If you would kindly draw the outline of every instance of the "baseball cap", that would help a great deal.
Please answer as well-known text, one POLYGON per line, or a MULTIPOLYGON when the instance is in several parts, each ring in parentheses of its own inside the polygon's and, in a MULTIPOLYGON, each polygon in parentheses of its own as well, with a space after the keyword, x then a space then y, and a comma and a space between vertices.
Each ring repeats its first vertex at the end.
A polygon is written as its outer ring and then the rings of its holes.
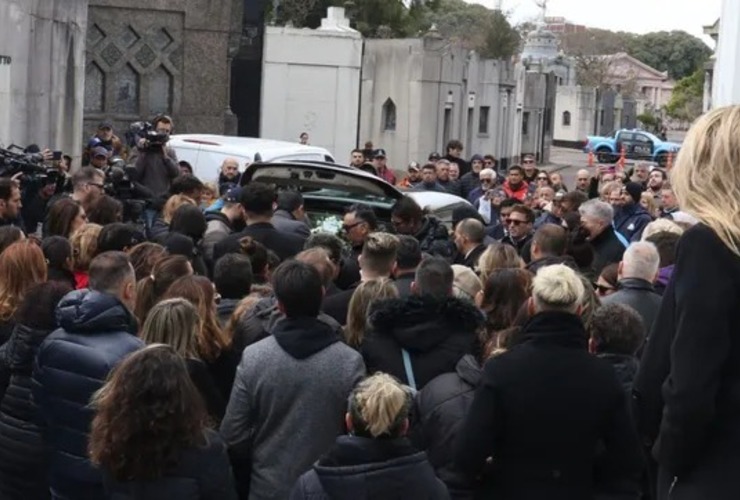
POLYGON ((229 189, 224 197, 224 201, 228 203, 239 203, 241 199, 244 189, 241 187, 234 187, 229 189))
POLYGON ((98 130, 108 128, 112 129, 113 127, 112 122, 108 121, 101 121, 98 126, 98 130))
POLYGON ((373 151, 373 158, 383 157, 384 159, 387 155, 385 150, 381 148, 380 148, 373 151))
POLYGON ((416 172, 420 171, 420 167, 418 163, 418 162, 413 161, 409 163, 408 167, 408 171, 416 171, 416 172))
POLYGON ((93 148, 91 154, 92 157, 103 156, 107 158, 108 158, 110 154, 109 150, 104 147, 100 146, 96 146, 98 147, 93 148))
POLYGON ((440 154, 436 152, 431 152, 428 158, 429 161, 435 161, 440 159, 441 157, 441 155, 440 154))

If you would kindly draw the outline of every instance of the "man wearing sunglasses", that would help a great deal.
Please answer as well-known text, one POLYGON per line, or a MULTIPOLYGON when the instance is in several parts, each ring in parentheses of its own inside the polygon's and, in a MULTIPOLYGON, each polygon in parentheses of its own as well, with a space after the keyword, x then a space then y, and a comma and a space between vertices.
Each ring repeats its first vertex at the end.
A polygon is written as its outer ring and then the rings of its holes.
POLYGON ((527 184, 531 184, 535 183, 539 171, 536 166, 535 156, 528 154, 523 156, 522 163, 523 170, 524 174, 524 180, 527 184))
POLYGON ((532 234, 535 215, 532 209, 524 205, 515 205, 508 216, 504 221, 507 231, 507 235, 500 241, 514 247, 525 262, 528 263, 531 261, 531 248, 532 234))

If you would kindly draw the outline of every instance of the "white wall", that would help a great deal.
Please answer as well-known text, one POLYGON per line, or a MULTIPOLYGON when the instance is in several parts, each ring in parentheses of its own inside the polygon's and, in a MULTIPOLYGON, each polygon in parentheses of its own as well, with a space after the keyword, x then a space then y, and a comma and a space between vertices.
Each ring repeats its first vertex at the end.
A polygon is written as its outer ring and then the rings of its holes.
POLYGON ((587 136, 592 134, 595 114, 595 94, 593 89, 576 86, 561 86, 557 88, 553 140, 560 142, 583 142, 587 136), (563 114, 570 111, 571 119, 570 126, 563 125, 563 114))
POLYGON ((302 132, 308 132, 311 144, 329 149, 338 161, 347 161, 351 150, 356 146, 359 111, 360 74, 363 41, 358 33, 350 30, 321 29, 317 30, 276 27, 265 27, 260 137, 264 138, 293 141, 297 141, 302 132))
POLYGON ((11 57, 11 65, 5 67, 6 87, 8 77, 11 95, 7 106, 0 96, 0 138, 0 143, 25 145, 32 143, 53 149, 61 149, 75 156, 79 155, 82 145, 82 131, 85 49, 85 41, 87 26, 87 0, 1 0, 0 5, 0 55, 11 57), (2 123, 13 124, 4 130, 2 123))
POLYGON ((713 83, 712 107, 716 108, 724 106, 740 104, 740 53, 740 3, 736 0, 723 0, 720 21, 720 30, 717 48, 717 58, 713 83))

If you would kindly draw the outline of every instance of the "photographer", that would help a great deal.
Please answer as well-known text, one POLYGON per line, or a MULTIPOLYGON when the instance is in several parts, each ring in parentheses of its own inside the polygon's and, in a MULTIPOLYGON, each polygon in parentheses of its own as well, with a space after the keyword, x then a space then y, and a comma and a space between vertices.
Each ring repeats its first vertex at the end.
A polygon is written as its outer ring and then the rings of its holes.
POLYGON ((0 226, 13 225, 25 231, 20 216, 20 211, 22 207, 20 185, 15 179, 4 177, 0 179, 0 226))
MULTIPOLYGON (((144 136, 140 135, 137 139, 136 146, 130 158, 129 163, 134 165, 137 177, 136 181, 151 192, 156 198, 165 194, 169 191, 173 179, 179 175, 178 161, 174 150, 166 145, 173 130, 173 120, 164 114, 155 118, 152 124, 153 129, 144 136)), ((147 225, 150 226, 155 216, 155 210, 147 208, 146 213, 147 225)))

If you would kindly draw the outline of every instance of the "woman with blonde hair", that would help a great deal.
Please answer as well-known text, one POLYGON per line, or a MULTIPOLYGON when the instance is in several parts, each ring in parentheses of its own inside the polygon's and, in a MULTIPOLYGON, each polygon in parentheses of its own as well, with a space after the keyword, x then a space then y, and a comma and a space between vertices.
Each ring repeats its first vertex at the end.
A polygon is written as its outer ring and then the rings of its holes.
POLYGON ((47 280, 47 268, 43 252, 37 244, 30 240, 21 240, 10 245, 0 256, 0 347, 9 339, 15 325, 15 314, 27 291, 32 287, 47 280))
POLYGON ((199 359, 203 360, 225 401, 229 398, 241 353, 234 352, 228 339, 221 329, 216 309, 218 299, 214 286, 209 279, 202 276, 191 275, 182 277, 172 283, 165 294, 163 299, 180 298, 187 300, 197 309, 199 318, 199 326, 196 339, 196 351, 199 359))
POLYGON ((149 313, 139 336, 147 344, 165 344, 170 346, 181 356, 185 359, 191 379, 202 396, 211 417, 218 422, 223 418, 226 406, 226 401, 216 385, 207 367, 198 354, 198 340, 201 322, 198 309, 185 298, 174 298, 159 302, 149 313))
POLYGON ((338 437, 333 447, 314 465, 313 469, 303 474, 298 480, 291 495, 291 500, 326 498, 337 500, 364 498, 411 498, 435 500, 449 498, 446 487, 436 476, 424 452, 417 452, 406 437, 409 426, 409 413, 412 402, 410 391, 391 376, 383 373, 378 373, 359 383, 350 395, 345 420, 349 435, 338 437))
POLYGON ((391 298, 398 298, 399 294, 397 289, 391 280, 384 278, 364 281, 355 289, 349 302, 347 319, 347 323, 344 330, 344 334, 345 342, 351 347, 358 349, 362 343, 366 329, 372 306, 376 301, 391 298))
POLYGON ((670 175, 670 182, 681 210, 699 220, 698 224, 685 231, 678 243, 674 271, 663 296, 662 305, 646 345, 634 387, 637 405, 638 426, 643 442, 653 445, 652 454, 657 460, 657 498, 687 499, 702 498, 721 500, 738 498, 740 494, 740 477, 736 472, 740 466, 740 369, 740 214, 740 106, 730 106, 711 111, 699 118, 687 134, 670 175))
POLYGON ((165 237, 169 232, 171 223, 175 213, 179 207, 186 204, 198 206, 195 200, 183 194, 177 194, 169 197, 162 208, 161 216, 154 221, 147 235, 148 239, 157 241, 165 237))
POLYGON ((524 262, 516 250, 513 246, 501 243, 493 243, 484 251, 479 260, 479 267, 481 282, 485 283, 492 272, 498 269, 511 268, 524 268, 524 262))
POLYGON ((650 216, 654 219, 659 216, 660 211, 657 203, 653 195, 650 192, 646 191, 641 194, 640 203, 650 216))
POLYGON ((194 500, 236 500, 237 496, 226 447, 219 434, 211 429, 209 419, 198 391, 190 379, 185 361, 170 345, 154 344, 132 354, 122 361, 112 372, 107 383, 95 395, 92 402, 95 414, 90 431, 89 450, 91 461, 102 471, 104 487, 109 498, 127 499, 131 498, 144 499, 186 498, 194 500))
POLYGON ((80 289, 87 288, 88 284, 88 270, 93 258, 97 255, 98 241, 98 237, 103 227, 97 224, 88 223, 84 225, 75 232, 70 239, 72 250, 72 264, 75 281, 75 288, 80 289))

